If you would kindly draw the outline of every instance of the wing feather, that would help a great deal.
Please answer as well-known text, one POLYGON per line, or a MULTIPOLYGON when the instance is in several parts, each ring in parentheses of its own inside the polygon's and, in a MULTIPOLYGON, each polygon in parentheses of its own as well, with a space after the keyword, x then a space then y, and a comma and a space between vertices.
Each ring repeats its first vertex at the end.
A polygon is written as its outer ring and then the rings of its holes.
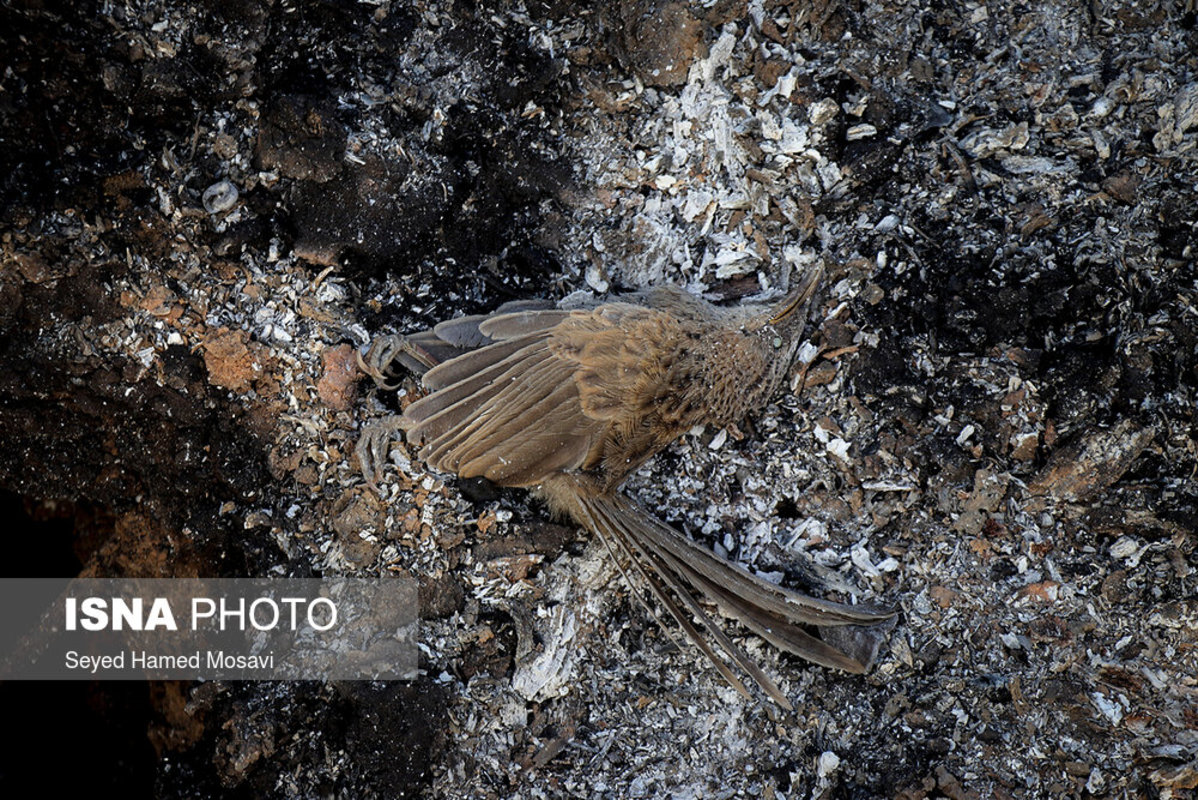
POLYGON ((535 333, 546 331, 556 326, 576 312, 558 309, 553 310, 536 310, 497 314, 492 316, 479 326, 480 332, 495 341, 506 340, 535 333))
POLYGON ((503 485, 533 486, 555 472, 588 468, 589 461, 602 458, 600 451, 605 432, 625 429, 644 414, 661 391, 668 367, 659 357, 672 334, 667 313, 625 303, 611 303, 587 310, 516 309, 484 318, 463 317, 438 326, 434 332, 462 345, 480 341, 489 343, 432 367, 422 379, 432 393, 408 407, 404 418, 410 442, 423 444, 422 457, 437 469, 465 477, 484 476, 503 485))
POLYGON ((453 345, 436 335, 434 331, 429 330, 402 337, 403 345, 394 356, 404 367, 416 374, 421 375, 437 364, 453 359, 467 352, 467 350, 453 345))
MULTIPOLYGON (((431 333, 444 342, 462 350, 475 349, 512 336, 497 336, 486 330, 487 323, 495 319, 508 316, 525 317, 534 317, 541 313, 557 314, 548 300, 521 300, 505 303, 489 314, 471 315, 443 321, 434 326, 431 333)), ((542 330, 551 324, 536 329, 542 330)))
POLYGON ((501 366, 505 370, 512 362, 504 363, 506 359, 524 360, 533 354, 539 354, 538 345, 544 346, 547 337, 546 333, 539 335, 495 343, 466 353, 436 366, 424 375, 422 381, 425 387, 434 392, 485 372, 496 377, 501 366))
MULTIPOLYGON (((509 355, 492 364, 479 357, 476 363, 479 369, 475 372, 465 372, 461 379, 440 389, 413 403, 404 413, 410 427, 416 430, 420 439, 426 440, 438 437, 464 421, 483 403, 511 383, 509 376, 529 367, 544 354, 540 349, 531 346, 509 355)), ((483 351, 476 351, 460 358, 479 356, 483 351)), ((492 353, 496 358, 503 353, 492 353)))
POLYGON ((552 381, 544 380, 540 391, 525 391, 524 381, 509 386, 477 407, 469 423, 450 430, 445 436, 430 443, 427 458, 441 469, 467 477, 474 477, 484 473, 476 468, 466 475, 466 465, 481 458, 496 463, 504 461, 516 463, 521 442, 530 438, 529 434, 537 432, 544 434, 569 424, 572 418, 577 415, 574 393, 566 374, 565 383, 556 388, 549 385, 552 381))
MULTIPOLYGON (((544 423, 535 434, 508 438, 485 447, 471 460, 461 465, 460 474, 465 477, 482 476, 502 485, 525 486, 539 484, 548 474, 579 468, 591 446, 592 435, 580 435, 570 427, 577 420, 577 413, 569 402, 555 404, 555 397, 549 397, 544 405, 552 407, 542 418, 544 423)), ((506 432, 501 430, 495 435, 502 438, 506 432)), ((521 421, 515 419, 512 424, 518 427, 521 421)))

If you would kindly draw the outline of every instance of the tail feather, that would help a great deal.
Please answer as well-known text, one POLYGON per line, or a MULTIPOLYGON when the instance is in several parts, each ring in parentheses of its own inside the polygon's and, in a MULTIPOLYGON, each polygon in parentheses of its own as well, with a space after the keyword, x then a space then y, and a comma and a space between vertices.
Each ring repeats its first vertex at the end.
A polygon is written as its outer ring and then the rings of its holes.
POLYGON ((728 661, 750 676, 757 685, 778 704, 789 709, 790 705, 773 680, 701 609, 695 594, 700 594, 774 646, 818 664, 857 673, 865 672, 866 665, 802 629, 803 624, 842 625, 884 621, 893 616, 893 611, 868 610, 817 600, 769 583, 697 545, 653 517, 620 494, 595 492, 583 479, 566 476, 545 486, 547 499, 599 534, 610 549, 618 548, 642 576, 653 595, 730 684, 743 692, 743 683, 733 674, 728 661))
POLYGON ((622 502, 626 514, 635 514, 641 522, 637 529, 660 551, 668 552, 676 561, 695 573, 703 575, 712 585, 722 587, 754 606, 795 623, 814 624, 827 626, 870 623, 884 621, 894 616, 892 611, 825 601, 794 592, 760 578, 739 565, 726 561, 635 506, 629 500, 612 497, 622 502))
POLYGON ((645 581, 651 593, 726 680, 740 692, 745 688, 729 664, 736 666, 784 709, 792 707, 772 679, 703 611, 695 596, 701 595, 773 646, 821 665, 856 673, 866 672, 864 664, 801 628, 804 624, 841 625, 880 622, 895 615, 890 611, 866 610, 811 598, 768 582, 704 549, 656 519, 620 493, 600 492, 576 475, 565 475, 544 485, 545 498, 599 535, 611 552, 621 551, 645 581))
POLYGON ((792 706, 776 685, 700 608, 684 587, 679 586, 668 571, 633 538, 629 538, 622 527, 606 516, 601 508, 584 505, 586 519, 582 521, 599 534, 610 551, 612 541, 617 544, 648 586, 655 599, 667 610, 689 639, 695 644, 724 679, 741 694, 747 698, 751 696, 744 684, 691 621, 696 618, 712 636, 725 654, 744 671, 752 676, 757 684, 786 710, 792 710, 792 706), (690 618, 680 606, 678 600, 688 607, 690 618))
POLYGON ((702 574, 688 568, 686 564, 670 559, 675 568, 687 577, 687 582, 696 587, 730 616, 736 619, 762 638, 780 649, 826 667, 841 669, 858 675, 867 669, 862 663, 802 629, 791 619, 786 619, 761 608, 725 587, 715 583, 702 574))

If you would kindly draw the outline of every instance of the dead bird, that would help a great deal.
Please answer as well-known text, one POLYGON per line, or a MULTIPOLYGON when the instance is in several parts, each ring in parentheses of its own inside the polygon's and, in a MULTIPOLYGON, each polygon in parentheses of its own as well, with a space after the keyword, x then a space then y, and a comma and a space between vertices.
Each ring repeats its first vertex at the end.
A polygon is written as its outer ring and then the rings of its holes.
POLYGON ((700 596, 776 647, 821 665, 861 674, 865 664, 812 634, 807 628, 872 624, 892 619, 895 612, 816 599, 769 582, 706 549, 657 519, 618 490, 624 480, 650 457, 696 425, 730 426, 763 408, 785 378, 805 327, 807 305, 823 274, 817 268, 777 304, 718 307, 675 287, 661 286, 578 309, 556 308, 540 301, 508 303, 491 314, 452 319, 420 333, 376 339, 360 364, 382 388, 395 388, 399 365, 421 374, 429 394, 409 406, 402 417, 362 434, 357 456, 369 481, 378 476, 391 433, 401 428, 431 468, 464 478, 485 477, 499 486, 532 488, 551 508, 599 535, 620 566, 626 560, 677 624, 735 689, 750 696, 731 661, 782 707, 792 707, 775 683, 700 607, 700 596))

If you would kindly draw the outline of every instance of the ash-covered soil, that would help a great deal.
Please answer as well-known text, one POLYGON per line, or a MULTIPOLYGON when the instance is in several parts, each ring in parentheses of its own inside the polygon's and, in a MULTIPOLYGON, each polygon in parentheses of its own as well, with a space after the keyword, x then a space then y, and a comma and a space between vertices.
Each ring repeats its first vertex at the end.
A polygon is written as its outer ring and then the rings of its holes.
POLYGON ((26 1, 0 7, 0 487, 23 532, 9 543, 8 575, 407 575, 421 584, 423 676, 413 684, 234 683, 0 687, 8 709, 0 785, 30 777, 61 788, 111 786, 158 797, 1133 797, 1186 798, 1198 791, 1198 442, 1198 12, 1191 1, 1033 4, 622 0, 611 4, 340 1, 63 3, 26 1), (602 545, 549 518, 523 493, 431 474, 397 441, 378 496, 365 486, 352 451, 363 425, 403 408, 419 387, 380 393, 359 374, 352 353, 372 339, 522 297, 612 292, 667 281, 727 302, 780 288, 816 263, 828 270, 789 389, 740 430, 694 430, 633 477, 628 492, 698 540, 791 587, 902 609, 867 676, 822 671, 744 638, 797 707, 793 714, 737 694, 642 608, 602 545), (73 736, 113 732, 78 770, 35 768, 73 736))

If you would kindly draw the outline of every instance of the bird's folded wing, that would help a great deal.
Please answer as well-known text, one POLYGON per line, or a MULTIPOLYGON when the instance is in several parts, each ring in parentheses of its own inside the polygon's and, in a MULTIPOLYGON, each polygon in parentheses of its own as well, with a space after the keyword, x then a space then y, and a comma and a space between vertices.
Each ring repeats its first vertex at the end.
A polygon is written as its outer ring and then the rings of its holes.
POLYGON ((625 304, 610 304, 589 310, 519 310, 482 319, 467 318, 433 329, 459 347, 477 341, 488 342, 431 368, 422 379, 432 393, 408 407, 403 420, 411 442, 423 444, 422 457, 437 469, 464 477, 484 477, 505 486, 533 486, 555 472, 581 469, 594 454, 605 430, 634 414, 647 398, 662 393, 654 383, 663 377, 644 341, 654 333, 644 329, 664 316, 659 312, 625 304))
POLYGON ((501 339, 513 338, 510 336, 497 336, 483 330, 484 324, 505 316, 522 316, 527 312, 540 314, 552 308, 552 303, 544 300, 520 300, 502 304, 492 313, 460 317, 438 323, 431 332, 445 342, 463 350, 474 349, 501 339))

